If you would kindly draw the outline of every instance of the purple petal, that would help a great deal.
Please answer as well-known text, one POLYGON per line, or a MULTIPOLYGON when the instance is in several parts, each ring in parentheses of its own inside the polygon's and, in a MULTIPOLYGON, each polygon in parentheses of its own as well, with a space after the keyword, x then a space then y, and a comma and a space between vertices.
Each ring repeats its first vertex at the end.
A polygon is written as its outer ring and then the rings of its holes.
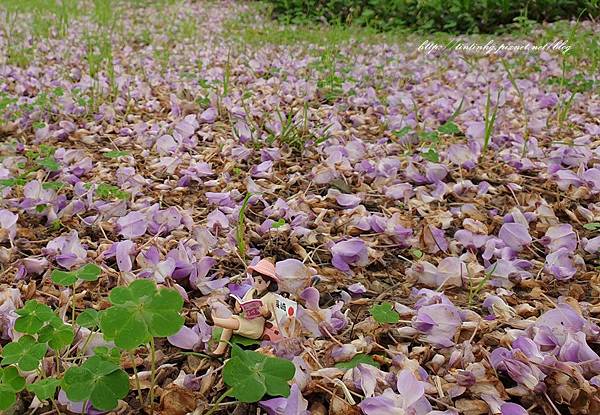
POLYGON ((141 236, 145 234, 147 229, 148 223, 145 216, 139 212, 135 211, 129 213, 125 216, 118 219, 117 224, 119 230, 119 234, 124 237, 128 239, 133 239, 141 236))
POLYGON ((190 328, 183 326, 175 335, 166 337, 170 344, 179 348, 189 350, 193 350, 194 348, 200 340, 200 336, 195 331, 190 328))
POLYGON ((528 245, 532 242, 532 238, 529 234, 527 227, 522 224, 518 223, 504 223, 501 228, 498 235, 500 239, 502 239, 505 244, 516 251, 520 251, 524 245, 528 245))
POLYGON ((127 240, 120 242, 116 243, 116 258, 118 269, 122 272, 128 272, 132 270, 132 263, 131 254, 133 254, 136 244, 129 240, 127 240))

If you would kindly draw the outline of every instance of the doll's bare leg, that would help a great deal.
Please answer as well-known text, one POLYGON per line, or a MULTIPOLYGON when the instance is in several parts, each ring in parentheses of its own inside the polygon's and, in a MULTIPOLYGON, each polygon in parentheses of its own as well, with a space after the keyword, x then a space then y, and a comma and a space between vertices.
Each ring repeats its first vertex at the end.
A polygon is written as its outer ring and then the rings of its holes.
POLYGON ((219 343, 217 347, 213 352, 214 355, 222 355, 226 352, 228 344, 226 343, 231 339, 233 332, 233 331, 229 329, 223 329, 223 330, 220 337, 219 343))
POLYGON ((213 354, 218 355, 224 354, 227 348, 227 343, 231 338, 234 330, 238 330, 240 325, 238 320, 234 318, 218 318, 213 316, 214 325, 223 328, 220 338, 218 347, 213 351, 213 354))

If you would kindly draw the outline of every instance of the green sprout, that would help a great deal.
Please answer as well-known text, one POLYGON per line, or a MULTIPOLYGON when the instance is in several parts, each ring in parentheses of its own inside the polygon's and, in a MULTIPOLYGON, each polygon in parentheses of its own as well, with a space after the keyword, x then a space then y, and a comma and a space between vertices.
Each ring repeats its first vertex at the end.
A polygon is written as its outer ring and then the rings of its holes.
POLYGON ((387 302, 377 305, 373 305, 369 310, 373 318, 378 322, 383 324, 390 323, 398 323, 400 319, 399 313, 394 310, 392 304, 387 302))
POLYGON ((122 157, 127 156, 130 154, 128 151, 123 151, 113 150, 115 151, 110 151, 103 153, 104 156, 108 158, 118 158, 122 157))

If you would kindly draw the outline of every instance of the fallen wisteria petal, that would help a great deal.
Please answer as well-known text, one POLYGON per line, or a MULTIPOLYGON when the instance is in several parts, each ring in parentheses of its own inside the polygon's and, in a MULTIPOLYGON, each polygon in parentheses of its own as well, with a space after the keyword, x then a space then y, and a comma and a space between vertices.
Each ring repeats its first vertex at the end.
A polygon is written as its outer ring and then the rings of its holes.
POLYGON ((119 230, 119 234, 125 238, 129 239, 133 239, 141 236, 145 234, 147 229, 148 223, 146 217, 142 213, 138 212, 131 212, 123 217, 117 220, 117 226, 119 230))
POLYGON ((350 271, 350 265, 357 266, 366 266, 369 262, 367 247, 364 241, 357 238, 352 239, 338 242, 330 248, 332 255, 332 264, 341 271, 350 271))
POLYGON ((461 325, 462 321, 458 309, 452 305, 444 304, 434 304, 420 307, 415 318, 413 319, 412 326, 420 332, 425 335, 424 340, 429 343, 437 347, 448 347, 454 344, 453 339, 461 325))
POLYGON ((498 234, 499 238, 508 246, 514 250, 519 251, 526 245, 530 244, 532 241, 531 237, 526 226, 522 224, 518 223, 506 223, 502 225, 502 226, 498 234))
POLYGON ((268 415, 309 415, 310 411, 307 410, 308 406, 308 401, 303 397, 299 387, 295 384, 293 384, 290 389, 290 395, 286 398, 275 398, 260 402, 260 406, 265 409, 268 415))

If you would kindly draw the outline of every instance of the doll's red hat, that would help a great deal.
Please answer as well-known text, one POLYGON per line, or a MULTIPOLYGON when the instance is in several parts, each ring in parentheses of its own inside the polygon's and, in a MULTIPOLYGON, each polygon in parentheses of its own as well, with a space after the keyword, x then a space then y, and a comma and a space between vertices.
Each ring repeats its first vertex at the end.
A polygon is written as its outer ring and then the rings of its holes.
POLYGON ((247 267, 248 271, 255 271, 261 274, 270 278, 279 284, 279 278, 276 274, 275 266, 267 259, 262 259, 255 265, 251 265, 247 267))

